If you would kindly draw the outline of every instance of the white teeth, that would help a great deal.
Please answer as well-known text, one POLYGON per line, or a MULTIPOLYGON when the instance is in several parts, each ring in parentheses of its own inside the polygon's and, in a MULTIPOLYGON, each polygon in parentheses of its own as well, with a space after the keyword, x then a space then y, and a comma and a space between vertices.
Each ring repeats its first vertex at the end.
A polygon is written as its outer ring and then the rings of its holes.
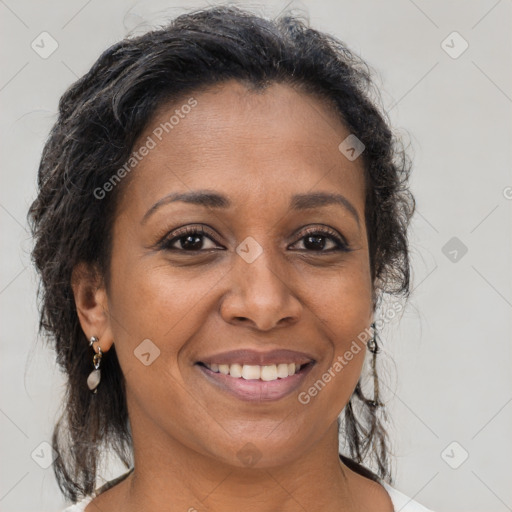
POLYGON ((242 377, 242 366, 239 364, 231 364, 229 368, 229 375, 232 377, 238 378, 242 377))
MULTIPOLYGON (((229 365, 225 364, 220 364, 218 369, 221 374, 227 375, 230 373, 230 369, 229 365)), ((210 370, 211 368, 214 372, 213 368, 210 367, 210 370)))
POLYGON ((264 381, 272 381, 285 378, 294 375, 302 366, 294 363, 282 363, 278 364, 261 366, 257 365, 249 365, 233 364, 229 365, 212 363, 211 365, 206 365, 211 371, 235 378, 242 378, 248 380, 253 380, 260 379, 264 381))
POLYGON ((270 381, 277 380, 278 376, 277 375, 277 369, 276 365, 271 365, 269 366, 263 366, 261 370, 261 380, 266 381, 270 381))
POLYGON ((277 377, 280 378, 284 378, 288 376, 288 364, 284 363, 277 365, 277 377))
POLYGON ((243 365, 242 372, 242 377, 247 380, 254 379, 260 379, 261 373, 261 371, 260 366, 254 365, 243 365))

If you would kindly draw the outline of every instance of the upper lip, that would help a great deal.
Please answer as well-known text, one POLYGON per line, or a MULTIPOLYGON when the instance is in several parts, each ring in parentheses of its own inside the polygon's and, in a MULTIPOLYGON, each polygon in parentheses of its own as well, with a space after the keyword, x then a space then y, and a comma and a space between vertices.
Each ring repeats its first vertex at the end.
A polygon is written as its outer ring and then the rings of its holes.
POLYGON ((240 349, 221 353, 205 357, 197 362, 210 365, 213 364, 237 364, 258 365, 263 366, 284 363, 293 363, 301 365, 307 364, 315 361, 313 357, 305 353, 301 352, 284 349, 279 349, 267 351, 259 351, 251 349, 240 349))

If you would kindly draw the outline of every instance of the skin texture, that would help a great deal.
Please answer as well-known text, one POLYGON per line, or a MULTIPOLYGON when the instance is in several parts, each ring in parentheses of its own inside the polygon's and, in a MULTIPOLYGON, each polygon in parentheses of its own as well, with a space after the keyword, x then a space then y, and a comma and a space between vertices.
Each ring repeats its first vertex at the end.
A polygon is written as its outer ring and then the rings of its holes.
MULTIPOLYGON (((329 106, 317 98, 282 84, 275 84, 258 93, 234 81, 193 95, 198 104, 149 153, 126 180, 114 223, 110 281, 107 285, 89 269, 77 266, 72 285, 84 334, 98 336, 102 352, 107 353, 114 343, 126 379, 128 408, 134 443, 135 471, 126 480, 94 499, 85 510, 133 511, 148 510, 280 511, 319 510, 329 511, 394 510, 384 488, 351 471, 338 460, 337 418, 350 397, 362 370, 365 347, 305 406, 296 397, 320 378, 372 322, 372 289, 364 212, 365 188, 361 158, 349 162, 337 147, 350 134, 329 106), (195 363, 209 355, 243 348, 263 351, 282 348, 310 353, 316 362, 299 389, 277 401, 244 402, 209 383, 195 363), (234 205, 226 210, 176 202, 161 206, 142 223, 145 213, 166 194, 208 189, 226 195, 234 205), (321 191, 341 194, 354 206, 360 222, 345 208, 337 204, 296 212, 289 210, 290 197, 295 194, 321 191), (184 251, 183 238, 172 243, 174 250, 155 247, 166 234, 170 241, 182 226, 205 227, 202 251, 184 251), (336 244, 328 237, 322 250, 305 246, 308 227, 329 228, 346 239, 351 251, 326 252, 336 244), (250 235, 264 250, 251 264, 238 255, 235 249, 250 235), (133 351, 147 338, 161 351, 150 365, 143 364, 133 351), (247 465, 238 455, 251 442, 260 457, 255 465, 247 465)), ((162 106, 140 138, 141 143, 187 99, 181 103, 162 106)))

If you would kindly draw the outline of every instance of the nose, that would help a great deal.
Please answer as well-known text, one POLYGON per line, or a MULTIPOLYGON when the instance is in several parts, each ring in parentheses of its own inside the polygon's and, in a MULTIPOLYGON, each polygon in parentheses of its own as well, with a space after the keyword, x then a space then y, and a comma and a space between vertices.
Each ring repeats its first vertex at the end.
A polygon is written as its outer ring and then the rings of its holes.
POLYGON ((295 294, 290 279, 290 272, 278 265, 264 251, 254 262, 248 263, 238 256, 235 256, 235 262, 230 275, 231 282, 229 291, 223 298, 220 309, 221 316, 227 323, 245 323, 260 331, 267 331, 277 327, 291 325, 299 320, 303 306, 295 294))

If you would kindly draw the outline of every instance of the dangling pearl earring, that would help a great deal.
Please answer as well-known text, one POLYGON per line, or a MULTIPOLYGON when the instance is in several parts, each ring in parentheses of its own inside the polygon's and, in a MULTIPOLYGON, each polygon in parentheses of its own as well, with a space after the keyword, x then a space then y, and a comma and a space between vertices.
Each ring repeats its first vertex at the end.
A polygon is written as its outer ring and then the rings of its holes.
MULTIPOLYGON (((93 364, 95 369, 90 373, 87 379, 87 384, 89 388, 93 393, 97 393, 97 389, 96 389, 100 382, 101 378, 101 370, 99 369, 101 361, 102 355, 103 355, 100 347, 98 344, 98 353, 95 353, 93 357, 93 364)), ((89 341, 89 346, 94 348, 93 343, 99 341, 97 337, 92 336, 89 341)))

